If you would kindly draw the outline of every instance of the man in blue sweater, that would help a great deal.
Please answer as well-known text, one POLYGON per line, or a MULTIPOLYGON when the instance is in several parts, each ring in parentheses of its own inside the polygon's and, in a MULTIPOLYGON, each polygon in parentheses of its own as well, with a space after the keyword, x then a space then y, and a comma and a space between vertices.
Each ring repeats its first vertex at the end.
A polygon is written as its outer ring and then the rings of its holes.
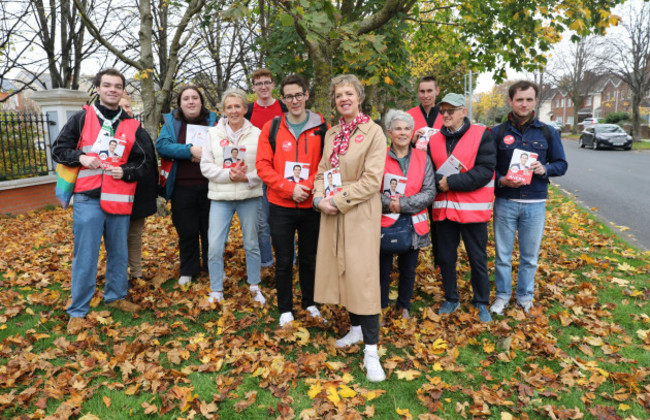
POLYGON ((565 175, 568 165, 559 134, 556 129, 550 129, 536 118, 534 110, 538 100, 539 88, 536 84, 528 81, 518 81, 509 88, 509 104, 512 110, 508 115, 508 121, 494 127, 492 132, 496 142, 497 156, 494 214, 496 298, 489 311, 501 316, 510 301, 512 285, 512 268, 511 261, 515 236, 518 231, 519 251, 519 266, 516 293, 517 304, 528 314, 533 305, 534 290, 538 256, 545 223, 545 207, 548 191, 549 177, 565 175), (521 180, 513 181, 505 178, 515 148, 538 154, 537 160, 528 166, 533 175, 530 185, 525 185, 521 180))

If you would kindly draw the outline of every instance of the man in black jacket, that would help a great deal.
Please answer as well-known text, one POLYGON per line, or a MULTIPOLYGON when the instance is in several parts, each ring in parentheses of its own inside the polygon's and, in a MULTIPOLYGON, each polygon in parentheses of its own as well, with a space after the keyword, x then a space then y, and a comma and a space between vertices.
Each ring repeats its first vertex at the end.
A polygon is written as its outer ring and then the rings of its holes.
POLYGON ((130 118, 118 105, 124 91, 125 77, 115 69, 106 69, 96 75, 93 83, 100 99, 71 117, 61 131, 52 148, 53 159, 58 163, 81 168, 75 184, 73 219, 74 245, 71 284, 72 303, 67 310, 69 314, 68 333, 76 335, 83 327, 83 319, 87 313, 96 287, 97 264, 102 236, 104 240, 107 256, 104 297, 107 306, 130 312, 138 311, 139 306, 125 300, 128 285, 127 276, 127 237, 132 202, 135 190, 133 183, 148 176, 155 161, 155 154, 150 136, 130 118), (94 150, 97 142, 108 136, 112 137, 121 136, 128 145, 119 166, 105 168, 94 150))
POLYGON ((435 229, 435 239, 439 247, 437 257, 442 276, 445 295, 445 300, 438 313, 445 314, 454 312, 459 307, 459 297, 456 275, 457 250, 461 236, 468 255, 471 268, 471 281, 474 293, 473 305, 479 310, 479 319, 483 322, 489 322, 491 317, 487 308, 489 301, 489 281, 487 267, 487 223, 491 217, 494 189, 494 173, 496 162, 496 152, 491 133, 483 127, 472 125, 466 116, 465 99, 463 95, 450 93, 439 103, 443 124, 441 131, 433 135, 429 143, 429 148, 435 168, 436 185, 438 193, 433 204, 432 219, 435 229))

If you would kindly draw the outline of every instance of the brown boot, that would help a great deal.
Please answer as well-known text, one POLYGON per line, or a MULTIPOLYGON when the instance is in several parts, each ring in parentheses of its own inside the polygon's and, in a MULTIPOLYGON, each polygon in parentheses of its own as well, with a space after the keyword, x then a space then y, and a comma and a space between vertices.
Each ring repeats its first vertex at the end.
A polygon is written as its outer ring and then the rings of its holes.
POLYGON ((110 307, 111 308, 115 308, 121 310, 125 312, 136 312, 140 310, 141 309, 139 305, 133 303, 125 300, 126 299, 119 299, 121 300, 116 300, 106 304, 106 306, 110 307))
POLYGON ((71 335, 77 335, 83 328, 83 324, 84 318, 82 317, 71 317, 69 320, 67 327, 67 333, 71 335))

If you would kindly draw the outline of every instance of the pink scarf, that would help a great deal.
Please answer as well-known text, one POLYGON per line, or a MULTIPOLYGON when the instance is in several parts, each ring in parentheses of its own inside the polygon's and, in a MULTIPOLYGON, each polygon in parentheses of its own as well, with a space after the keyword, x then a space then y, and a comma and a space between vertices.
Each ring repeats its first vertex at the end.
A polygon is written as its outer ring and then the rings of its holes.
POLYGON ((351 123, 346 123, 342 117, 339 121, 342 130, 336 135, 333 141, 333 151, 330 157, 330 162, 333 168, 339 167, 339 155, 343 155, 348 151, 350 135, 359 124, 370 122, 370 118, 359 111, 359 113, 351 123))

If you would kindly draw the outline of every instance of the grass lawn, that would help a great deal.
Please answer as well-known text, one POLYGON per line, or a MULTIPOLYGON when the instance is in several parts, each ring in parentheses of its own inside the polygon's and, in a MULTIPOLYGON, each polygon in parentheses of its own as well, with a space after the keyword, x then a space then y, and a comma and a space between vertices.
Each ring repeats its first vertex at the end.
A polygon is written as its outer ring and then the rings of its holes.
MULTIPOLYGON (((428 250, 421 252, 411 319, 402 321, 390 312, 381 333, 382 362, 389 378, 380 384, 367 383, 362 368, 362 346, 343 351, 336 349, 333 341, 347 331, 347 313, 339 307, 322 307, 327 323, 319 324, 299 310, 292 326, 279 331, 273 279, 264 278, 261 286, 270 303, 264 308, 253 302, 245 282, 244 253, 238 229, 233 230, 226 249, 225 304, 218 306, 207 303, 209 284, 207 274, 185 287, 178 287, 176 236, 169 216, 148 218, 144 240, 144 262, 148 280, 135 284, 129 298, 145 308, 137 316, 108 308, 102 303, 105 260, 101 255, 98 287, 82 331, 77 337, 66 334, 72 248, 71 212, 58 209, 0 218, 0 406, 1 418, 57 418, 114 419, 181 418, 264 419, 361 418, 394 419, 474 418, 643 419, 650 415, 650 293, 650 255, 629 247, 598 221, 553 189, 548 202, 547 223, 539 264, 535 305, 529 316, 513 305, 490 324, 481 324, 471 303, 468 260, 463 252, 459 260, 461 307, 453 315, 440 317, 436 312, 443 299, 441 281, 432 270, 428 250), (166 280, 160 289, 152 286, 153 280, 166 280)), ((488 249, 490 275, 493 279, 494 244, 491 233, 488 249)))
POLYGON ((644 141, 638 142, 634 141, 632 145, 633 150, 645 150, 650 149, 650 141, 644 141))

